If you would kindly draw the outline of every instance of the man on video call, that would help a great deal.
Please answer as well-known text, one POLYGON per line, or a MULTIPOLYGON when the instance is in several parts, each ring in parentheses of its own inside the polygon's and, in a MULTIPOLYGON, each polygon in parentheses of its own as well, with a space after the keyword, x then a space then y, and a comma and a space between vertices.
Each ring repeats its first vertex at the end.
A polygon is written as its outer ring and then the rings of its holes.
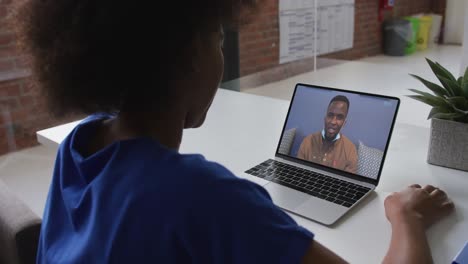
POLYGON ((330 102, 324 120, 324 128, 322 131, 306 136, 300 146, 297 157, 304 160, 310 161, 338 169, 353 173, 356 173, 357 169, 357 153, 355 145, 345 136, 339 132, 346 122, 346 120, 350 105, 348 98, 342 95, 337 95, 330 102))

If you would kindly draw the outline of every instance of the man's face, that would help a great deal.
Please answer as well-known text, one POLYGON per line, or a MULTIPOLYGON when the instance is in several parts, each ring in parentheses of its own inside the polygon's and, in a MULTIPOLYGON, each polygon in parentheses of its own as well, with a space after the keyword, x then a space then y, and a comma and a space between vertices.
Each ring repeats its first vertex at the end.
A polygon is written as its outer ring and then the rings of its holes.
POLYGON ((328 108, 327 113, 325 117, 325 136, 327 140, 334 140, 337 135, 340 131, 345 122, 347 116, 348 110, 347 103, 339 101, 333 101, 328 108))

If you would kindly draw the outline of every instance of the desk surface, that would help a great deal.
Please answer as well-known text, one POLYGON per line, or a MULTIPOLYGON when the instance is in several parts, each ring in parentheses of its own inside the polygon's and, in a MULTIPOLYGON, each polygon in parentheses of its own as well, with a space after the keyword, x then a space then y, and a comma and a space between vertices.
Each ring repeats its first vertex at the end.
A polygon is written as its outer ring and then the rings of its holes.
MULTIPOLYGON (((383 201, 390 192, 397 191, 411 183, 432 184, 446 190, 453 199, 458 211, 429 230, 428 235, 434 258, 436 263, 449 263, 468 238, 468 225, 465 219, 468 213, 468 198, 462 186, 468 186, 468 173, 430 165, 426 161, 429 133, 428 127, 397 123, 391 142, 380 183, 374 194, 350 212, 332 229, 292 214, 297 222, 316 234, 316 239, 352 263, 380 263, 385 254, 390 240, 391 228, 384 215, 383 201)), ((208 159, 221 163, 231 170, 238 173, 274 155, 289 104, 289 102, 280 100, 234 92, 220 89, 207 116, 206 122, 201 128, 186 130, 181 147, 181 153, 201 153, 208 159)), ((71 123, 37 132, 39 143, 55 148, 78 122, 71 123)))

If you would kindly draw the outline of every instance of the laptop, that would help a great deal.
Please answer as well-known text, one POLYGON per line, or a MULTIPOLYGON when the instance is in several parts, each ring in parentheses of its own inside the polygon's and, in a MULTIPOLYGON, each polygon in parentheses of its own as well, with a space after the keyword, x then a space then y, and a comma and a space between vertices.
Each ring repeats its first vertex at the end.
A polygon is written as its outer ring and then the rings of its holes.
POLYGON ((400 103, 399 98, 299 83, 295 87, 294 92, 274 158, 268 159, 245 171, 243 176, 263 186, 269 193, 274 203, 285 210, 325 225, 332 225, 373 191, 379 183, 381 174, 400 103))

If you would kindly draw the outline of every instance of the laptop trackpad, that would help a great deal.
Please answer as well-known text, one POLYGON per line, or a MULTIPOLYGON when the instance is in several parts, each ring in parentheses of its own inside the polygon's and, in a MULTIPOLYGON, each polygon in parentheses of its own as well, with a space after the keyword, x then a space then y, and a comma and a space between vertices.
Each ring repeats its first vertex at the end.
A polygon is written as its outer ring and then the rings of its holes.
POLYGON ((280 207, 291 210, 294 210, 309 199, 310 199, 310 195, 291 189, 275 183, 271 182, 263 187, 267 190, 275 204, 280 207))

